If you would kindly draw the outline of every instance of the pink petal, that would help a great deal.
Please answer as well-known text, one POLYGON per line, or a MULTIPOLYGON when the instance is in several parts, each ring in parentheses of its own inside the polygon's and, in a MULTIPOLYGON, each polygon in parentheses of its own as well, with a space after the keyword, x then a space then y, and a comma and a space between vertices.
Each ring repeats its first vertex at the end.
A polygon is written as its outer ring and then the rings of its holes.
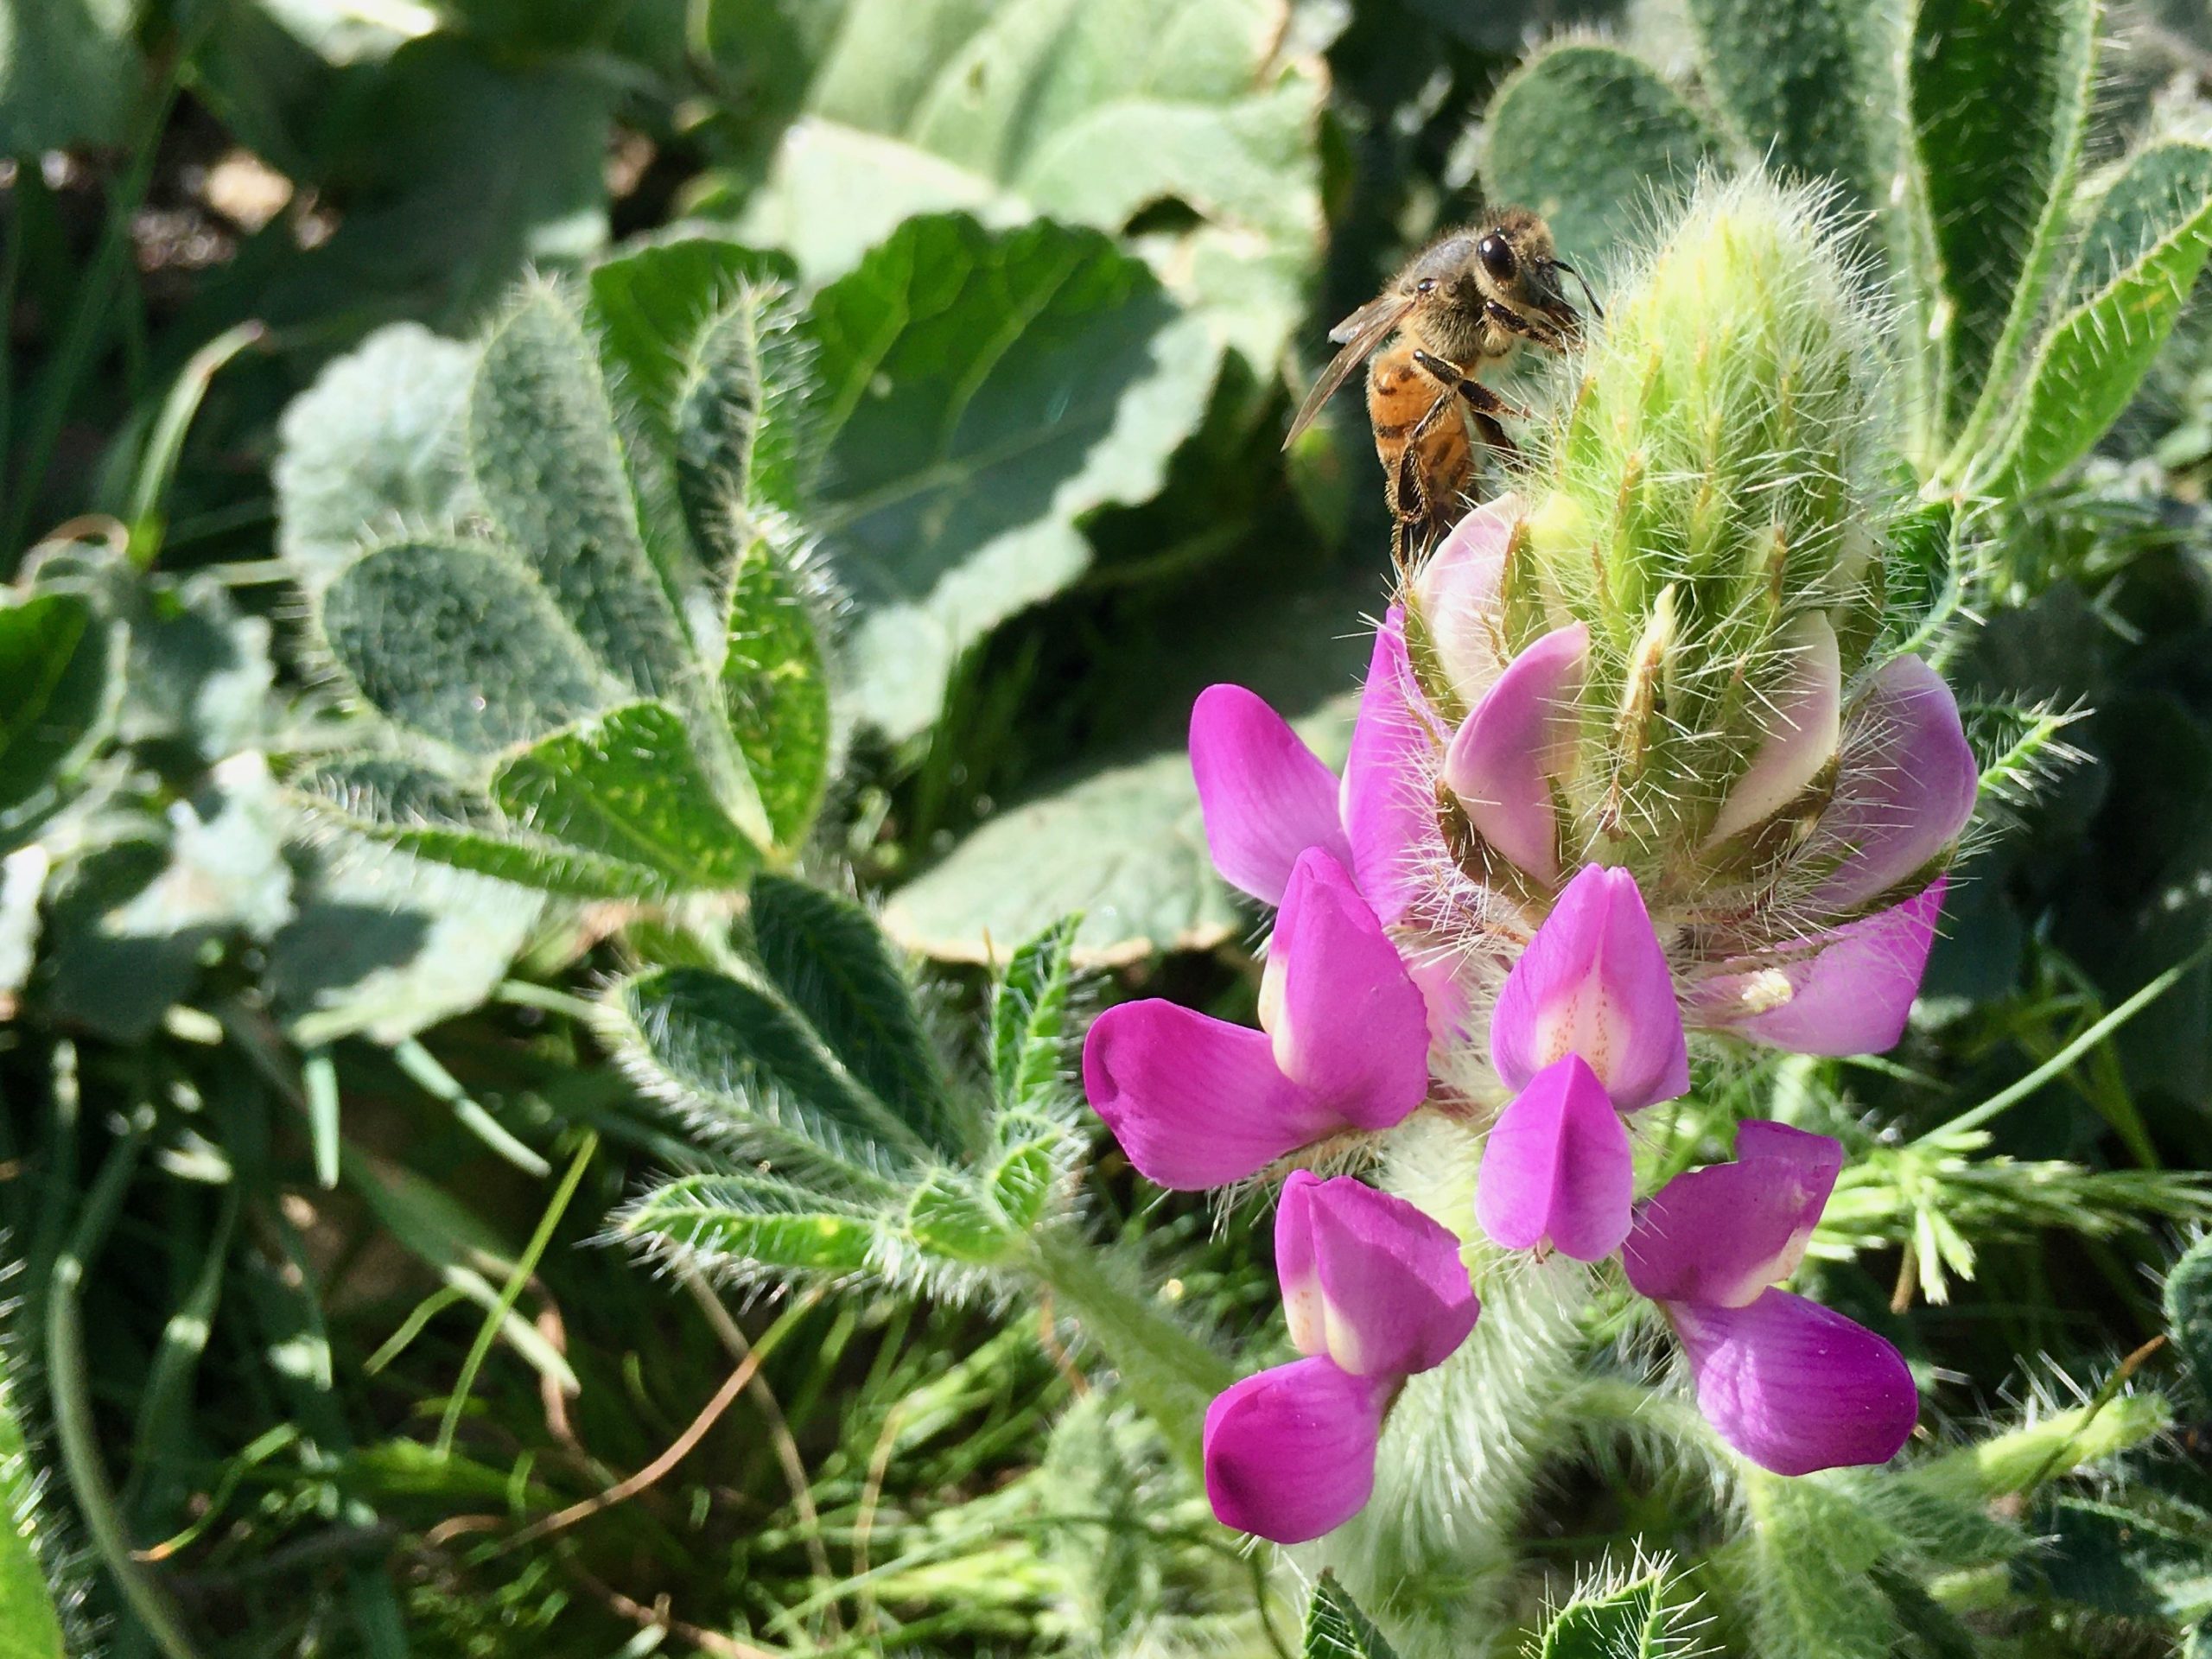
POLYGON ((1842 861, 1814 890, 1815 904, 1840 911, 1873 897, 1922 869, 1955 841, 1972 815, 1979 785, 1979 766, 1965 737, 1954 696, 1938 672, 1917 658, 1900 658, 1885 665, 1848 711, 1835 793, 1805 856, 1809 860, 1839 856, 1842 861))
POLYGON ((1552 1248, 1578 1261, 1598 1262, 1618 1248, 1630 1231, 1634 1180, 1633 1154, 1625 1127, 1594 1074, 1579 1056, 1569 1056, 1537 1075, 1499 1116, 1486 1141, 1478 1176, 1477 1217, 1491 1240, 1509 1249, 1552 1248))
POLYGON ((1897 906, 1839 928, 1821 941, 1802 940, 1782 948, 1783 960, 1776 965, 1719 975, 1701 982, 1692 994, 1694 1016, 1701 1023, 1794 1052, 1829 1057, 1880 1052, 1892 1047, 1902 1035, 1930 952, 1948 878, 1940 877, 1921 893, 1897 906))
POLYGON ((1493 1014, 1490 1040, 1493 1064, 1507 1086, 1517 1089, 1569 1052, 1585 1059, 1619 1109, 1631 1110, 1683 1094, 1688 1088, 1686 1038, 1669 970, 1634 877, 1624 870, 1592 865, 1574 876, 1510 972, 1493 1014))
POLYGON ((1833 627, 1823 613, 1804 613, 1783 629, 1776 646, 1788 658, 1782 681, 1772 695, 1767 736, 1727 795, 1705 844, 1713 846, 1764 821, 1799 796, 1838 751, 1841 690, 1840 646, 1833 627))
POLYGON ((1769 1290, 1748 1306, 1735 1309, 1676 1303, 1669 1308, 1691 1367, 1700 1409, 1725 1440, 1755 1463, 1777 1474, 1796 1476, 1829 1468, 1885 1464, 1904 1445, 1916 1421, 1919 1401, 1909 1369, 1890 1342, 1828 1308, 1780 1290, 1769 1290))
POLYGON ((1414 598, 1427 639, 1448 684, 1466 709, 1477 707, 1504 670, 1509 654, 1504 644, 1499 595, 1507 551, 1523 507, 1518 494, 1507 493, 1478 507, 1463 518, 1423 566, 1414 581, 1414 598))
POLYGON ((1349 752, 1340 796, 1341 814, 1358 884, 1384 924, 1400 921, 1421 891, 1423 862, 1442 852, 1432 785, 1435 742, 1407 653, 1402 608, 1393 607, 1376 639, 1349 752))
POLYGON ((1630 1283, 1652 1300, 1726 1307, 1743 1307, 1793 1272, 1800 1262, 1842 1165, 1842 1147, 1833 1139, 1767 1121, 1746 1120, 1738 1127, 1737 1161, 1700 1168, 1678 1176, 1639 1209, 1623 1255, 1630 1283))
POLYGON ((1205 1418, 1203 1442, 1206 1490, 1215 1514, 1224 1525, 1287 1545, 1323 1536, 1359 1511, 1371 1495, 1382 1414, 1396 1379, 1355 1377, 1325 1357, 1313 1357, 1258 1373, 1231 1386, 1212 1402, 1205 1418))
POLYGON ((1345 1371, 1360 1376, 1407 1376, 1440 1365, 1466 1338, 1480 1313, 1455 1236, 1411 1204, 1345 1177, 1325 1180, 1298 1170, 1284 1183, 1274 1226, 1277 1268, 1294 1344, 1304 1353, 1327 1356, 1345 1371))
POLYGON ((1083 1069, 1086 1095, 1138 1171, 1159 1185, 1179 1190, 1203 1190, 1245 1179, 1291 1151, 1351 1125, 1328 1103, 1286 1078, 1275 1065, 1266 1033, 1221 1021, 1160 999, 1150 999, 1111 1007, 1093 1022, 1084 1046, 1083 1069))
POLYGON ((1348 862, 1351 853, 1338 820, 1337 779, 1265 701, 1239 685, 1217 684, 1202 692, 1192 707, 1189 747, 1209 848, 1217 871, 1230 883, 1268 905, 1279 904, 1297 856, 1309 847, 1321 846, 1348 862))
POLYGON ((1446 752, 1443 777, 1485 841, 1512 862, 1544 881, 1555 880, 1559 871, 1558 832, 1551 780, 1568 770, 1579 728, 1578 697, 1588 646, 1587 625, 1578 623, 1548 632, 1516 657, 1459 728, 1446 752))
POLYGON ((1276 920, 1262 980, 1260 1012, 1278 1068, 1296 1084, 1328 1102, 1346 1121, 1370 1128, 1385 1128, 1402 1121, 1427 1094, 1427 1012, 1422 994, 1344 866, 1317 848, 1300 855, 1276 920))

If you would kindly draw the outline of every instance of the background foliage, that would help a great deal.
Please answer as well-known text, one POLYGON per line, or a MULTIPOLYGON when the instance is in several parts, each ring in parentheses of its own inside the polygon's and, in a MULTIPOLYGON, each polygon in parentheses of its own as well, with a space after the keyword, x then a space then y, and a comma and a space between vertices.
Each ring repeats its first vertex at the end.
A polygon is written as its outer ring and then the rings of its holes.
POLYGON ((1288 455, 1278 445, 1326 333, 1434 229, 1520 200, 1598 272, 1702 162, 1829 177, 1899 315, 1894 380, 1927 512, 1900 610, 1936 629, 1993 760, 1992 814, 1905 1048, 1881 1063, 1760 1062, 1703 1077, 1685 1135, 1756 1108, 1844 1135, 1856 1160, 1816 1246, 1818 1292, 1898 1339, 1938 1402, 1906 1478, 1750 1488, 1746 1530, 1655 1425, 1593 1381, 1514 1527, 1510 1647, 1546 1654, 2139 1654, 2210 1642, 2212 1255, 2190 1243, 2212 1139, 2212 310, 2196 303, 2212 220, 2212 33, 2197 5, 1702 0, 1474 6, 1431 0, 0 0, 0 1221, 10 1270, 0 1390, 0 1653, 334 1654, 1305 1651, 1380 1658, 1389 1643, 1333 1580, 1315 1593, 1215 1527, 1186 1468, 1195 1410, 1280 1345, 1261 1221, 1145 1188, 1077 1109, 1067 1046, 1098 1001, 1148 991, 1249 1014, 1253 916, 1211 873, 1180 741, 1192 695, 1238 679, 1338 746, 1388 543, 1366 430, 1349 397, 1288 455))

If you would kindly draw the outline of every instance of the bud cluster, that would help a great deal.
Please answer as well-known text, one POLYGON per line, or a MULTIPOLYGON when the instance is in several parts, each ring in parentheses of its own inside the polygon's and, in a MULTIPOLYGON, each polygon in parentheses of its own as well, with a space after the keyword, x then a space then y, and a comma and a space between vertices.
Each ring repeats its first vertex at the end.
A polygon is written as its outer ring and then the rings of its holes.
POLYGON ((1815 201, 1752 178, 1704 189, 1586 342, 1528 490, 1471 512, 1411 581, 1379 630, 1342 779, 1249 691, 1215 686, 1193 709, 1191 749, 1214 862, 1230 881, 1278 909, 1255 1033, 1154 1000, 1113 1008, 1093 1027, 1084 1057, 1087 1093, 1141 1172, 1173 1188, 1227 1186, 1344 1146, 1374 1147, 1418 1110, 1483 1142, 1473 1213, 1431 1217, 1353 1182, 1292 1174, 1277 1221, 1279 1266, 1300 1363, 1237 1384, 1207 1421, 1209 1484, 1224 1521, 1287 1542, 1328 1531, 1365 1503, 1384 1416, 1405 1376, 1437 1364, 1476 1322, 1458 1241, 1482 1232, 1497 1250, 1622 1262, 1626 1281, 1673 1325, 1707 1419, 1743 1456, 1782 1474, 1888 1459, 1912 1429, 1918 1402, 1903 1361, 1880 1338, 1785 1290, 1841 1165, 1836 1142, 1762 1122, 1741 1127, 1738 1163, 1692 1171, 1636 1202, 1633 1115, 1688 1091, 1692 1033, 1828 1056, 1879 1051, 1900 1037, 1932 943, 1948 862, 1975 801, 1979 775, 1948 688, 1924 661, 1880 656, 1883 435, 1873 330, 1815 201))

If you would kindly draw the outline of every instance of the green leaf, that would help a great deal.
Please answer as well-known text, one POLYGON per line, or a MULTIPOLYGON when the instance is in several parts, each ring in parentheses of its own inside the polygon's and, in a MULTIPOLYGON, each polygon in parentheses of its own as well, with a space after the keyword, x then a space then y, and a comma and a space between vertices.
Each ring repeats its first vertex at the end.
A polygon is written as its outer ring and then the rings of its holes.
POLYGON ((994 991, 991 1010, 991 1056, 995 1098, 1001 1109, 1016 1107, 1041 1095, 1060 1079, 1064 1070, 1070 992, 1073 978, 1072 945, 1082 918, 1069 916, 1055 921, 1017 949, 994 991))
POLYGON ((2104 1502, 2069 1495, 2056 1498, 2037 1512, 2036 1531, 2049 1541, 2031 1562, 2024 1562, 2016 1575, 2031 1580, 2038 1575, 2050 1594, 2106 1613, 2127 1618, 2193 1622, 2212 1612, 2212 1515, 2177 1499, 2136 1491, 2133 1502, 2104 1502))
POLYGON ((705 1173, 677 1177, 652 1188, 620 1213, 616 1227, 621 1236, 678 1252, 713 1271, 741 1274, 753 1271, 845 1279, 884 1263, 891 1249, 885 1213, 879 1209, 836 1198, 777 1179, 754 1174, 705 1173))
POLYGON ((1325 1572, 1317 1583, 1308 1608, 1302 1649, 1303 1659, 1396 1659, 1395 1650, 1363 1612, 1332 1573, 1325 1572))
POLYGON ((2171 1338, 2203 1394, 2212 1398, 2212 1235, 2198 1240, 2176 1263, 2168 1276, 2164 1293, 2164 1306, 2171 1338))
POLYGON ((993 1126, 1002 1151, 982 1168, 982 1188, 1008 1228, 1018 1233, 1030 1230, 1045 1216, 1058 1182, 1068 1171, 1073 1135, 1061 1119, 1027 1109, 1001 1116, 993 1126))
POLYGON ((2212 147, 2175 143, 2154 145, 2137 154, 2098 202, 2083 236, 2069 286, 2066 307, 2056 317, 2033 365, 2009 442, 1992 472, 2021 492, 2042 486, 2088 452, 2126 406, 2173 327, 2212 249, 2212 147))
POLYGON ((751 919, 755 948, 766 975, 847 1071, 931 1146, 951 1155, 963 1150, 964 1138, 906 979, 875 923, 860 906, 792 878, 767 874, 754 881, 751 892, 751 919))
POLYGON ((1936 287, 1925 323, 1943 357, 1941 418, 1948 429, 1959 423, 1991 382, 1999 338, 2015 311, 2030 317, 2055 252, 2060 212, 2077 164, 2095 59, 2098 0, 1917 0, 1906 64, 1908 108, 1936 287))
POLYGON ((1300 315, 1323 228, 1314 134, 1325 87, 1318 72, 1282 48, 1283 13, 1274 0, 1092 0, 1078 6, 1067 0, 854 0, 821 55, 802 118, 791 127, 741 227, 749 237, 790 248, 810 277, 840 274, 906 218, 963 208, 1003 225, 1040 214, 1115 233, 1164 201, 1189 208, 1189 227, 1159 236, 1164 270, 1256 365, 1271 365, 1300 315))
POLYGON ((914 1192, 909 1202, 906 1226, 915 1242, 929 1253, 965 1265, 990 1266, 1005 1261, 1019 1242, 1008 1230, 996 1206, 982 1196, 966 1176, 947 1170, 932 1171, 914 1192))
POLYGON ((804 1022, 766 989, 718 971, 673 966, 634 976, 616 987, 609 1005, 614 1039, 645 1085, 685 1112, 697 1132, 722 1141, 833 1191, 878 1194, 918 1161, 924 1149, 912 1131, 855 1084, 825 1052, 804 1022))
POLYGON ((664 576, 648 556, 628 466, 595 353, 575 313, 557 289, 533 285, 492 330, 472 389, 467 419, 470 471, 485 506, 534 569, 547 594, 605 667, 645 696, 671 694, 683 685, 688 655, 664 576))
POLYGON ((0 0, 0 156, 32 157, 45 150, 118 143, 123 139, 142 73, 130 36, 135 11, 131 0, 0 0))
POLYGON ((1902 42, 1890 39, 1890 8, 1863 0, 1690 0, 1699 41, 1701 84, 1715 96, 1743 149, 1765 158, 1770 165, 1814 179, 1840 179, 1860 206, 1880 204, 1895 146, 1889 135, 1899 92, 1889 84, 1902 42))
POLYGON ((1491 200, 1522 205, 1545 216, 1563 253, 1581 260, 1600 258, 1649 220, 1654 193, 1664 199, 1687 190, 1701 162, 1718 153, 1718 143, 1694 110, 1648 65, 1618 48, 1571 41, 1535 54, 1497 88, 1485 118, 1487 137, 1483 171, 1491 200))
POLYGON ((742 550, 731 571, 724 659, 719 675, 724 715, 778 844, 792 848, 803 842, 812 824, 830 772, 831 709, 821 644, 814 620, 772 541, 758 536, 742 550))
POLYGON ((35 596, 20 604, 0 607, 0 833, 28 822, 52 803, 53 791, 82 760, 99 735, 109 694, 109 639, 88 601, 74 594, 51 593, 35 596))
POLYGON ((741 887, 759 863, 759 852, 734 823, 696 755, 681 718, 665 704, 649 701, 620 706, 569 729, 553 734, 505 761, 492 779, 492 797, 505 815, 543 838, 651 870, 675 891, 713 891, 741 887))
POLYGON ((363 698, 391 721, 472 753, 486 754, 543 736, 605 706, 612 692, 582 642, 528 569, 507 550, 485 543, 424 537, 373 544, 334 579, 321 600, 319 620, 324 645, 363 698))
POLYGON ((798 313, 780 289, 755 289, 731 299, 697 334, 688 355, 674 423, 677 480, 683 507, 702 546, 725 563, 740 539, 731 524, 739 507, 750 521, 764 510, 788 512, 800 505, 804 392, 813 374, 811 351, 797 330, 798 313))
POLYGON ((1554 1617, 1542 1633, 1537 1659, 1680 1659, 1684 1654, 1682 1611, 1670 1600, 1669 1570, 1664 1565, 1643 1573, 1625 1583, 1581 1589, 1554 1617))
POLYGON ((327 364, 310 387, 288 404, 279 428, 279 451, 272 468, 279 512, 278 547, 317 588, 339 571, 366 537, 390 534, 397 525, 428 526, 454 523, 465 509, 467 489, 461 423, 479 353, 475 346, 443 339, 412 321, 388 325, 368 336, 354 351, 327 364))
POLYGON ((39 1501, 44 1481, 44 1471, 34 1459, 20 1417, 11 1372, 16 1344, 0 1344, 0 1659, 64 1659, 67 1651, 60 1615, 48 1589, 61 1568, 48 1531, 46 1512, 39 1501))
POLYGON ((824 475, 809 524, 820 531, 857 613, 849 646, 854 713, 894 738, 912 737, 935 719, 957 655, 999 620, 1072 582, 1091 561, 1080 519, 1107 504, 1142 502, 1161 487, 1169 455, 1198 423, 1213 379, 1215 355, 1145 268, 1101 234, 1042 222, 1001 233, 950 215, 910 221, 815 300, 806 327, 819 353, 812 415, 827 448, 824 475))
POLYGON ((658 895, 665 890, 665 878, 648 867, 550 840, 504 817, 490 801, 423 767, 387 757, 359 755, 324 764, 292 779, 292 790, 319 818, 332 825, 436 863, 553 894, 574 898, 634 899, 658 895))
POLYGON ((1751 1526, 1737 1548, 1750 1554, 1744 1570, 1757 1573, 1761 1586, 1756 1599, 1756 1625, 1764 1652, 1833 1656, 1833 1659, 1889 1659, 1897 1631, 1890 1605, 1867 1572, 1893 1544, 1895 1535, 1844 1490, 1815 1480, 1775 1477, 1752 1471, 1745 1487, 1751 1526))

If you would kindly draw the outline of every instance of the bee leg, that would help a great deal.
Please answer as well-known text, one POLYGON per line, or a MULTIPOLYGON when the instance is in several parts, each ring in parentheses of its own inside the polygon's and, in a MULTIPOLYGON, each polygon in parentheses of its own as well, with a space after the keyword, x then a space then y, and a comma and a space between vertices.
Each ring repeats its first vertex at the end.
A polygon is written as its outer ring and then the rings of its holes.
MULTIPOLYGON (((1391 553, 1394 565, 1402 577, 1409 577, 1415 532, 1427 524, 1433 512, 1414 446, 1409 442, 1399 459, 1386 486, 1386 502, 1392 518, 1391 553)), ((1440 406, 1449 401, 1440 399, 1440 406)))
POLYGON ((1518 467, 1524 458, 1518 446, 1495 416, 1478 410, 1471 416, 1485 444, 1498 453, 1501 461, 1510 466, 1518 467))
POLYGON ((1564 337, 1553 327, 1515 311, 1495 301, 1485 301, 1485 315, 1490 321, 1510 333, 1519 335, 1551 351, 1564 350, 1564 337))
POLYGON ((1510 415, 1517 418, 1529 418, 1531 411, 1510 403, 1448 362, 1421 349, 1412 354, 1417 365, 1468 404, 1477 416, 1510 415))

